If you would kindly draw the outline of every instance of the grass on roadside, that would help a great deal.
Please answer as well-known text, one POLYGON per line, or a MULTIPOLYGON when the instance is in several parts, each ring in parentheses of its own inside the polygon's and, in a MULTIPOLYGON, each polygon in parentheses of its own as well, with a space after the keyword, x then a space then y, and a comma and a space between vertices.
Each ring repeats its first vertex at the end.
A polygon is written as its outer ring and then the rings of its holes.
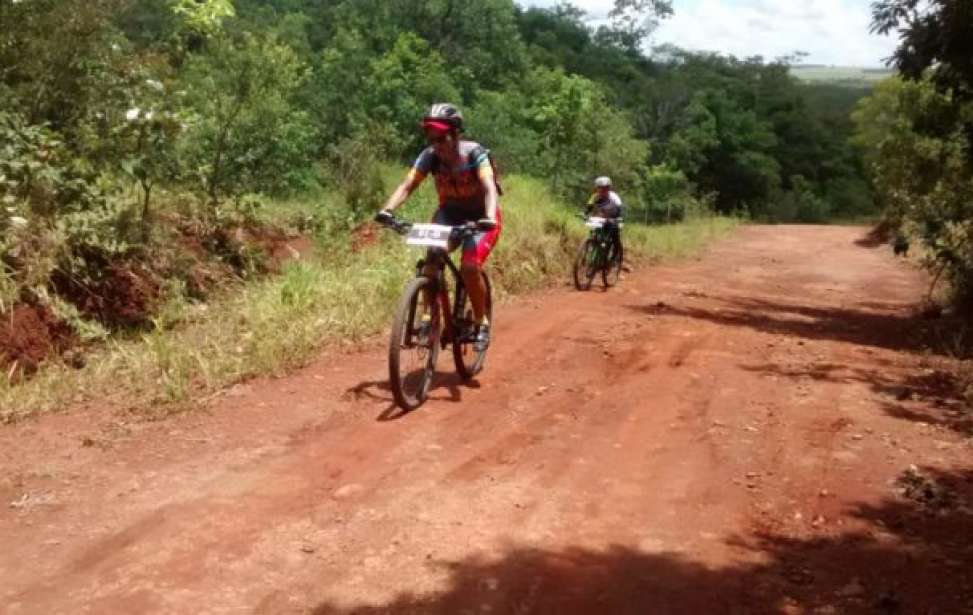
MULTIPOLYGON (((154 331, 126 339, 114 339, 92 353, 82 370, 51 363, 26 383, 11 385, 0 378, 0 422, 11 422, 36 413, 60 409, 94 398, 117 406, 172 411, 227 386, 258 375, 280 374, 306 363, 325 345, 359 341, 382 330, 388 323, 402 286, 411 275, 417 255, 390 233, 383 233, 375 245, 356 253, 349 248, 336 250, 333 239, 324 254, 288 265, 281 274, 245 284, 206 305, 180 301, 168 306, 154 331)), ((489 265, 500 299, 567 279, 576 248, 587 232, 579 218, 551 196, 541 181, 508 175, 505 182, 504 231, 489 265)), ((627 252, 634 260, 684 257, 732 229, 736 221, 723 218, 700 218, 677 225, 652 227, 629 224, 624 231, 627 252)), ((404 216, 418 221, 428 216, 433 196, 427 185, 404 211, 404 216)))

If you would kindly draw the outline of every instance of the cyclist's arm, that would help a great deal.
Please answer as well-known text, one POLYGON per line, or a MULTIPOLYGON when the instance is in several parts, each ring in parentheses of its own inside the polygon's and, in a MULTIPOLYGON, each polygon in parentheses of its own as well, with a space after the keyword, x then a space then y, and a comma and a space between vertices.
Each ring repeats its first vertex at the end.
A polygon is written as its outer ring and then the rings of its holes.
POLYGON ((485 208, 487 218, 495 222, 497 219, 496 211, 497 213, 498 196, 492 168, 485 154, 477 168, 479 178, 481 183, 485 190, 485 208))
POLYGON ((413 168, 406 177, 399 185, 382 208, 383 211, 392 212, 404 203, 410 197, 412 193, 422 182, 426 178, 424 174, 413 168))
POLYGON ((585 205, 585 210, 584 208, 585 215, 589 215, 594 210, 595 206, 595 201, 597 193, 592 193, 589 198, 585 205))
POLYGON ((381 210, 391 212, 403 204, 417 187, 421 184, 432 168, 434 163, 431 149, 426 149, 419 155, 406 177, 400 184, 389 198, 381 210))

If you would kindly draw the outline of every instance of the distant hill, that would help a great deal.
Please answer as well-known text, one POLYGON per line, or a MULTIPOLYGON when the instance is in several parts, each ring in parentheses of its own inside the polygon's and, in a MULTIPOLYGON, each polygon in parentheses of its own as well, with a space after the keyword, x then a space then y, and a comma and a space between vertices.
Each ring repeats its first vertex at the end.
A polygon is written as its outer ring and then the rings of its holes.
POLYGON ((791 67, 791 74, 803 81, 810 82, 827 82, 855 86, 866 86, 894 75, 894 70, 885 68, 848 67, 840 66, 830 66, 811 64, 797 65, 791 67))

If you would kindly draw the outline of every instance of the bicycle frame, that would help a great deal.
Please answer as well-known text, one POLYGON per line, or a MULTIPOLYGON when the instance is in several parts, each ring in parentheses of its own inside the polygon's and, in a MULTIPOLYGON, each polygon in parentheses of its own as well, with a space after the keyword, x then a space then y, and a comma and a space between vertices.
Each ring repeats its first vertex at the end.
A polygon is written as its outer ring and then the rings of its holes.
POLYGON ((593 254, 596 264, 600 267, 604 266, 610 249, 611 240, 607 228, 597 228, 590 231, 589 237, 592 242, 594 247, 593 254))
MULTIPOLYGON (((466 290, 463 286, 462 277, 459 270, 445 251, 433 253, 437 273, 434 279, 435 287, 433 291, 435 295, 435 300, 439 302, 442 316, 444 320, 443 334, 440 341, 442 348, 454 340, 458 333, 453 315, 461 308, 462 294, 466 290), (455 306, 451 304, 445 275, 446 269, 452 273, 456 286, 454 297, 455 306)), ((423 276, 428 261, 424 258, 418 261, 416 267, 416 276, 423 276)))
POLYGON ((620 218, 606 220, 603 225, 595 228, 590 228, 589 235, 589 239, 595 243, 597 258, 598 256, 599 266, 607 264, 606 260, 611 252, 614 242, 610 232, 612 225, 617 225, 619 231, 622 225, 620 218))

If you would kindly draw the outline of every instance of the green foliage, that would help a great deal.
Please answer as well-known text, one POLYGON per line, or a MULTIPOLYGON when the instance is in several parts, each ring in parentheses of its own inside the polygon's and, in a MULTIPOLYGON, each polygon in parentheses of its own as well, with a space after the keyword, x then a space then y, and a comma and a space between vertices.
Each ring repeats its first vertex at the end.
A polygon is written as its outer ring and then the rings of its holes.
POLYGON ((630 123, 622 112, 610 106, 596 83, 582 77, 567 75, 562 72, 539 69, 531 74, 529 81, 531 88, 528 92, 530 122, 542 142, 537 171, 550 178, 555 189, 566 194, 586 194, 592 175, 611 173, 618 185, 636 185, 648 155, 648 143, 636 138, 630 123))
POLYGON ((359 113, 368 114, 360 120, 391 125, 395 131, 396 138, 395 145, 400 145, 400 152, 406 152, 405 145, 409 145, 413 150, 421 145, 419 132, 416 128, 422 115, 431 102, 459 100, 459 92, 450 80, 443 58, 424 41, 413 34, 402 34, 397 39, 392 49, 371 63, 360 101, 359 113))
POLYGON ((672 0, 615 0, 613 8, 609 13, 610 27, 602 27, 599 32, 600 37, 612 42, 631 54, 638 55, 644 43, 652 32, 657 26, 660 20, 671 16, 673 12, 672 0))
POLYGON ((830 204, 813 192, 809 183, 806 179, 799 175, 790 177, 791 190, 782 197, 782 207, 785 211, 790 210, 794 212, 784 218, 806 223, 824 223, 830 218, 830 204))
MULTIPOLYGON (((810 190, 822 199, 832 181, 862 179, 858 154, 847 141, 852 129, 847 115, 864 91, 827 85, 803 85, 790 75, 787 64, 777 62, 768 64, 757 59, 739 60, 716 55, 694 54, 672 49, 659 50, 655 76, 631 80, 623 88, 640 99, 633 102, 632 118, 639 135, 653 139, 652 163, 668 165, 683 172, 698 192, 715 196, 714 204, 721 212, 752 211, 767 219, 784 220, 797 211, 791 204, 780 201, 781 195, 793 191, 789 178, 800 176, 810 183, 810 190)), ((855 201, 866 210, 871 208, 867 202, 855 201)))
POLYGON ((867 181, 863 178, 853 176, 834 179, 827 183, 824 190, 824 201, 830 205, 830 215, 832 219, 854 221, 864 219, 875 219, 879 213, 874 194, 867 181))
POLYGON ((189 30, 200 34, 213 36, 219 32, 225 19, 236 15, 232 0, 169 0, 173 12, 181 18, 189 30))
POLYGON ((239 38, 222 37, 216 40, 207 54, 193 58, 185 69, 183 83, 188 93, 187 102, 192 115, 182 153, 190 169, 195 185, 207 195, 211 204, 216 205, 225 197, 237 198, 248 193, 278 193, 301 186, 307 179, 306 172, 310 164, 316 134, 308 114, 294 105, 296 92, 308 75, 305 66, 289 47, 274 40, 243 33, 239 38))
MULTIPOLYGON (((644 203, 641 217, 636 211, 635 219, 641 219, 645 222, 674 222, 683 220, 693 212, 693 199, 687 197, 691 192, 688 180, 685 174, 673 166, 663 163, 649 168, 644 179, 644 203)), ((629 218, 633 219, 630 213, 629 218)))
POLYGON ((332 183, 340 189, 347 208, 346 215, 349 229, 355 223, 371 217, 387 196, 388 189, 383 177, 382 161, 386 152, 384 144, 375 138, 375 133, 381 133, 377 130, 365 131, 344 139, 333 145, 330 152, 332 183))
POLYGON ((884 34, 894 31, 901 32, 900 43, 892 58, 892 62, 902 75, 914 81, 925 78, 927 69, 932 69, 931 79, 940 91, 951 91, 962 100, 973 100, 973 64, 970 60, 973 55, 973 3, 963 0, 879 0, 873 3, 873 31, 884 34))
POLYGON ((517 90, 504 92, 484 91, 478 96, 477 103, 469 108, 466 114, 467 133, 474 139, 488 145, 506 171, 541 174, 539 160, 543 148, 541 135, 534 123, 529 99, 526 93, 517 90))
POLYGON ((873 30, 885 34, 895 30, 900 32, 899 44, 891 61, 910 85, 891 83, 857 117, 861 139, 870 150, 870 170, 890 217, 920 235, 931 256, 929 264, 939 272, 947 271, 968 319, 973 318, 973 139, 973 3, 963 0, 879 0, 873 4, 873 30), (884 111, 884 118, 867 117, 869 111, 884 111), (884 128, 891 131, 883 137, 879 132, 884 128))
POLYGON ((510 74, 520 74, 525 68, 523 46, 517 30, 514 3, 510 0, 481 0, 474 2, 459 0, 343 0, 335 3, 333 37, 342 30, 353 30, 363 34, 373 55, 385 54, 396 44, 404 32, 410 32, 422 39, 440 56, 450 59, 455 81, 464 87, 463 97, 470 97, 478 88, 495 89, 506 82, 510 74))
POLYGON ((4 232, 0 247, 0 303, 5 305, 25 300, 47 300, 47 290, 55 275, 82 286, 97 278, 102 267, 112 259, 123 258, 132 250, 133 213, 129 203, 119 198, 110 182, 103 177, 87 175, 80 171, 65 146, 49 129, 28 124, 21 116, 0 112, 0 180, 0 198, 5 210, 0 226, 4 232))
POLYGON ((100 97, 104 84, 110 82, 124 60, 122 52, 125 41, 117 36, 110 26, 110 16, 123 5, 124 0, 34 0, 27 2, 13 2, 6 0, 0 4, 0 101, 7 110, 17 110, 32 124, 48 124, 50 128, 72 136, 78 122, 86 116, 89 107, 100 97))
POLYGON ((867 166, 886 216, 893 224, 920 237, 928 252, 930 267, 935 270, 945 270, 951 278, 955 289, 968 306, 973 305, 973 174, 965 124, 973 118, 973 104, 957 102, 952 96, 939 92, 931 80, 909 82, 893 79, 882 83, 873 96, 863 100, 854 116, 857 127, 856 141, 866 150, 867 166))
POLYGON ((300 93, 301 104, 310 112, 314 124, 319 127, 322 143, 332 143, 355 132, 355 124, 363 121, 361 115, 366 111, 360 104, 359 98, 364 93, 366 80, 370 71, 371 61, 364 37, 354 30, 340 31, 331 41, 331 45, 320 52, 314 61, 314 71, 300 93))
POLYGON ((112 138, 106 146, 123 177, 136 182, 141 190, 140 216, 141 239, 146 242, 150 230, 152 198, 153 190, 160 184, 172 184, 182 179, 184 171, 183 161, 178 154, 178 147, 188 115, 180 107, 178 97, 163 82, 153 79, 146 79, 140 88, 132 88, 132 92, 138 92, 139 105, 126 110, 125 121, 113 125, 109 132, 112 138))
POLYGON ((695 176, 706 163, 709 155, 720 143, 716 117, 707 106, 705 93, 694 96, 681 115, 676 118, 674 127, 664 150, 664 159, 675 167, 695 176))

